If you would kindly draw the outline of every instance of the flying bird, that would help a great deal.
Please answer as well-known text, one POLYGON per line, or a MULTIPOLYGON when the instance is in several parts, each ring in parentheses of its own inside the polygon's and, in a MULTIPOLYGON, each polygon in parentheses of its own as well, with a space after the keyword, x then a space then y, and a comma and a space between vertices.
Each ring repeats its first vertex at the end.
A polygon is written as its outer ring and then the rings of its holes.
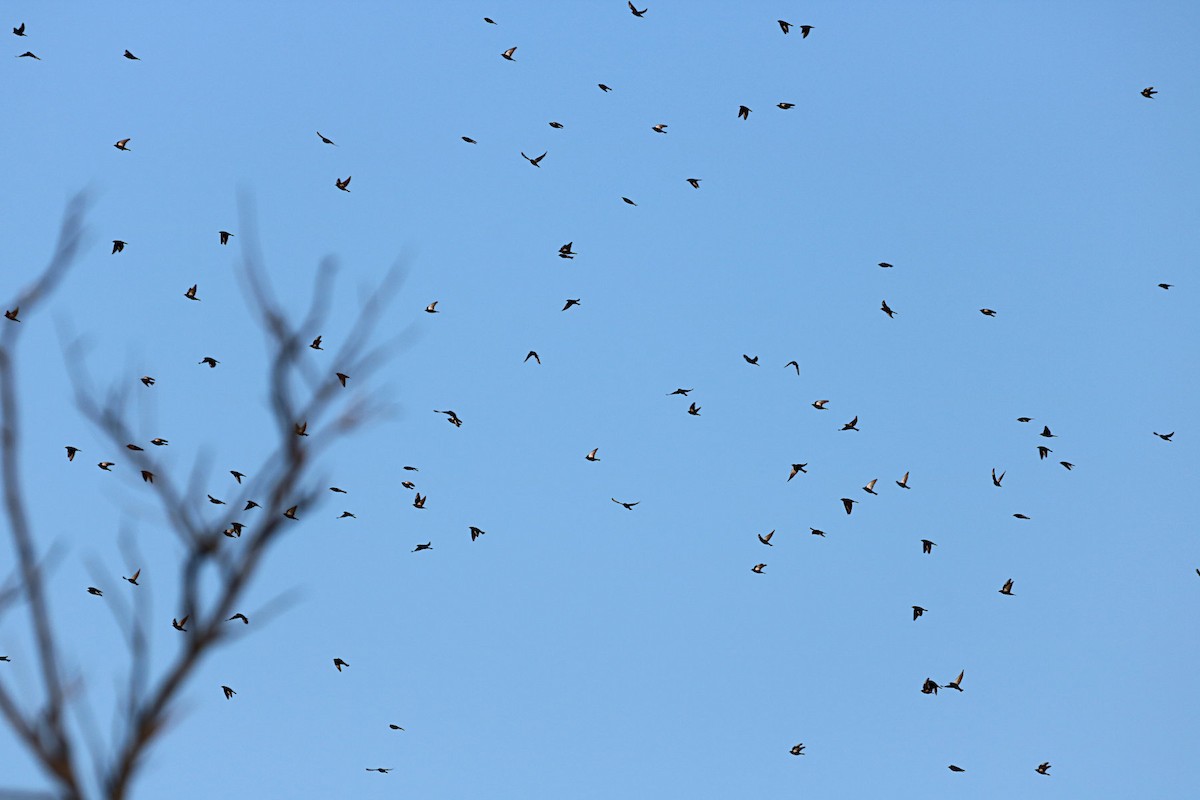
POLYGON ((424 509, 427 496, 424 496, 417 492, 414 498, 413 507, 419 509, 424 509))
POLYGON ((1015 513, 1012 516, 1018 519, 1027 520, 1031 519, 1029 517, 1023 514, 1019 513, 1015 513))
POLYGON ((462 136, 461 140, 467 143, 473 144, 477 144, 478 142, 470 137, 462 136))
POLYGON ((858 422, 858 418, 856 415, 852 420, 844 425, 840 430, 843 431, 848 431, 850 430, 856 431, 860 430, 856 427, 858 422))
POLYGON ((1069 462, 1064 461, 1060 461, 1059 464, 1069 471, 1072 470, 1075 465, 1069 462))
POLYGON ((689 178, 685 181, 690 184, 694 188, 698 190, 701 179, 689 178))
POLYGON ((565 305, 561 310, 566 311, 573 306, 580 305, 580 299, 567 299, 565 305))
POLYGON ((285 517, 292 520, 297 520, 296 513, 298 506, 292 506, 285 511, 284 514, 285 517))
POLYGON ((200 299, 196 296, 198 288, 198 284, 195 284, 185 291, 184 296, 188 299, 195 301, 200 301, 200 299))
POLYGON ((40 58, 30 51, 27 51, 16 57, 23 58, 32 58, 36 60, 41 60, 40 58))
POLYGON ((349 378, 349 376, 343 373, 337 372, 335 374, 340 383, 342 387, 346 387, 346 382, 349 378))
POLYGON ((18 319, 19 311, 19 306, 10 310, 6 310, 4 315, 6 319, 16 322, 22 321, 18 319))
POLYGON ((309 345, 311 349, 318 350, 322 350, 322 336, 318 335, 309 345))
POLYGON ((1025 417, 1019 417, 1016 421, 1024 423, 1027 423, 1033 421, 1033 418, 1025 417))
POLYGON ((611 92, 612 88, 602 83, 597 86, 604 92, 611 92))
POLYGON ((802 38, 806 38, 814 26, 808 25, 801 25, 800 27, 802 38))
POLYGON ((773 536, 775 532, 773 528, 770 532, 765 535, 761 534, 757 534, 758 540, 763 544, 769 546, 773 546, 770 540, 773 536))
POLYGON ((118 141, 113 145, 118 149, 124 151, 128 151, 127 143, 132 139, 127 138, 118 141))
POLYGON ((366 771, 377 772, 383 774, 389 773, 394 768, 366 768, 366 771))
POLYGON ((98 467, 102 470, 107 471, 111 471, 111 467, 115 466, 115 462, 102 461, 98 463, 98 467))
POLYGON ((590 453, 585 456, 585 459, 589 461, 598 461, 600 460, 596 455, 598 451, 598 448, 594 448, 590 453))
POLYGON ((1042 762, 1035 770, 1038 774, 1045 775, 1049 775, 1048 771, 1051 767, 1050 762, 1042 762))
POLYGON ((173 618, 172 623, 173 628, 182 632, 186 632, 187 631, 186 627, 185 627, 190 615, 185 615, 181 620, 173 618))
POLYGON ((309 435, 307 432, 307 421, 302 422, 294 424, 294 431, 297 436, 301 436, 305 437, 309 435))
POLYGON ((441 301, 434 301, 425 308, 425 312, 431 314, 435 313, 439 313, 436 308, 436 304, 441 301))
POLYGON ((342 671, 343 666, 347 667, 350 665, 341 658, 334 658, 333 663, 339 673, 342 671))
POLYGON ((254 508, 260 507, 259 504, 252 500, 248 500, 243 510, 246 511, 250 510, 254 508))
POLYGON ((1039 460, 1044 460, 1048 454, 1054 452, 1049 448, 1045 446, 1038 446, 1039 460))
POLYGON ((758 574, 762 574, 764 569, 767 565, 764 563, 760 563, 752 567, 752 572, 758 574))
POLYGON ((348 511, 343 511, 341 515, 337 518, 339 519, 352 518, 356 519, 356 515, 348 511))
POLYGON ((248 625, 248 618, 244 614, 239 612, 227 619, 227 621, 239 620, 248 625))
POLYGON ((1012 587, 1013 589, 1013 579, 1008 579, 999 591, 999 593, 1010 596, 1013 596, 1012 587))
POLYGON ((893 268, 894 265, 890 263, 886 262, 880 262, 879 261, 878 266, 882 268, 893 268))
POLYGON ((947 688, 954 689, 960 692, 963 691, 960 686, 965 674, 965 670, 960 672, 959 676, 954 680, 941 688, 947 688))
POLYGON ((1056 435, 1052 434, 1048 426, 1044 426, 1043 431, 1039 435, 1046 438, 1057 438, 1056 435))
POLYGON ((890 318, 894 318, 895 312, 890 308, 885 299, 881 305, 881 310, 890 318))
POLYGON ((76 453, 80 452, 79 448, 72 446, 65 446, 68 461, 73 461, 76 453))
POLYGON ((814 535, 822 537, 826 536, 825 532, 819 529, 814 528, 810 527, 811 535, 814 535))
POLYGON ((463 422, 453 410, 448 410, 444 411, 434 410, 434 413, 439 413, 447 415, 447 421, 454 425, 456 427, 462 427, 463 422))
POLYGON ((139 585, 138 583, 138 579, 140 575, 140 568, 134 572, 132 576, 126 577, 122 575, 123 579, 135 586, 139 585))
POLYGON ((1164 441, 1171 442, 1175 432, 1171 432, 1166 434, 1161 434, 1153 431, 1153 434, 1164 441))
POLYGON ((790 366, 795 368, 795 371, 798 377, 800 373, 799 365, 796 360, 792 360, 785 364, 785 368, 790 366))
POLYGON ((909 489, 910 487, 908 485, 909 472, 906 472, 901 480, 895 482, 900 487, 904 489, 909 489))
POLYGON ((921 689, 921 693, 926 694, 931 694, 937 696, 939 688, 938 684, 930 678, 926 678, 921 689))
POLYGON ((991 309, 985 308, 979 310, 983 315, 991 317, 996 317, 997 312, 991 309))
POLYGON ((627 197, 622 196, 622 199, 626 204, 637 207, 637 203, 627 197))
POLYGON ((156 382, 155 378, 148 376, 142 376, 140 380, 144 385, 148 387, 153 386, 156 382))
POLYGON ((749 364, 754 365, 758 365, 759 361, 758 355, 752 358, 744 353, 742 358, 749 364))
POLYGON ((19 36, 25 36, 26 25, 22 22, 19 26, 13 28, 12 31, 14 35, 19 36))
POLYGON ((812 403, 812 407, 818 410, 826 410, 825 406, 831 401, 825 399, 823 400, 819 400, 812 403))
POLYGON ((393 730, 395 730, 404 731, 405 729, 397 725, 393 724, 389 724, 389 728, 393 730))
POLYGON ((1006 471, 1002 472, 998 477, 993 467, 991 476, 993 484, 997 487, 1001 487, 1001 483, 1003 479, 1006 474, 1006 471))
POLYGON ((957 765, 952 764, 948 767, 950 771, 958 773, 965 772, 965 769, 957 766, 957 765))
POLYGON ((209 494, 207 497, 210 503, 218 505, 225 504, 225 501, 219 499, 209 494))
POLYGON ((687 413, 694 416, 700 416, 699 412, 700 412, 701 407, 697 406, 695 402, 692 402, 689 408, 687 413))
POLYGON ((229 238, 233 236, 233 234, 227 231, 219 231, 219 240, 221 245, 227 245, 229 238))
POLYGON ((528 157, 523 151, 521 153, 522 157, 526 159, 532 166, 540 168, 540 161, 546 156, 548 151, 535 158, 528 157))
POLYGON ((141 472, 141 476, 144 482, 148 483, 153 484, 154 480, 154 473, 148 470, 143 469, 141 472))
POLYGON ((751 112, 751 109, 741 104, 738 111, 738 117, 744 120, 748 120, 748 117, 751 112))
POLYGON ((511 61, 515 61, 513 55, 518 48, 516 47, 512 47, 505 51, 501 54, 504 59, 511 61))
POLYGON ((1158 283, 1160 284, 1157 284, 1159 288, 1161 288, 1165 290, 1169 290, 1173 286, 1170 284, 1162 283, 1158 283))
POLYGON ((681 395, 686 397, 691 391, 694 391, 694 389, 689 389, 677 388, 676 390, 668 394, 668 396, 681 395))
POLYGON ((125 248, 127 242, 120 240, 112 240, 112 249, 111 254, 116 254, 122 252, 125 248))
POLYGON ((858 501, 848 498, 840 498, 843 505, 847 514, 848 515, 852 513, 852 506, 858 502, 858 501))
POLYGON ((540 365, 541 363, 540 358, 536 351, 531 350, 525 358, 523 363, 528 361, 531 358, 535 359, 536 363, 540 365))
POLYGON ((1153 99, 1153 96, 1158 93, 1153 86, 1143 88, 1141 91, 1141 95, 1148 99, 1153 99))
POLYGON ((431 550, 432 546, 431 541, 423 544, 417 544, 412 552, 417 552, 425 550, 431 550))
POLYGON ((641 501, 633 502, 626 502, 620 501, 615 498, 611 498, 613 502, 624 507, 627 510, 632 510, 634 506, 638 505, 641 501))
POLYGON ((792 464, 790 473, 788 479, 789 483, 798 473, 807 473, 806 467, 808 463, 803 463, 801 464, 792 464))
POLYGON ((778 23, 782 31, 785 35, 789 33, 791 27, 792 27, 791 23, 787 22, 783 20, 777 20, 778 23))
POLYGON ((568 259, 572 259, 579 254, 572 250, 573 245, 573 241, 567 243, 559 248, 558 254, 560 258, 568 259))
POLYGON ((560 129, 565 128, 563 124, 556 121, 552 121, 548 123, 550 127, 556 129, 560 129))
POLYGON ((913 620, 915 621, 925 613, 927 609, 924 608, 917 605, 912 606, 913 614, 913 620))
POLYGON ((232 689, 228 686, 222 685, 221 688, 223 691, 224 695, 227 700, 232 698, 237 693, 232 689))
POLYGON ((474 526, 469 526, 469 530, 471 537, 471 541, 475 541, 478 537, 486 534, 486 532, 474 526))
POLYGON ((935 542, 927 539, 922 539, 921 541, 923 554, 931 554, 933 547, 937 546, 935 542))
POLYGON ((88 587, 87 590, 88 593, 97 596, 103 596, 103 592, 99 589, 95 587, 88 587))
POLYGON ((669 126, 666 124, 657 124, 651 127, 653 131, 663 134, 667 134, 665 129, 669 126))
POLYGON ((874 495, 878 495, 874 490, 874 486, 878 479, 873 479, 863 487, 862 487, 864 491, 868 493, 874 495))
POLYGON ((636 8, 632 2, 626 2, 633 16, 640 18, 642 18, 648 10, 648 8, 644 9, 640 11, 636 9, 636 8))
POLYGON ((141 60, 133 54, 127 48, 123 54, 124 58, 131 60, 141 60))
POLYGON ((793 756, 800 756, 804 755, 805 744, 799 743, 792 747, 789 751, 793 756))
POLYGON ((316 134, 320 139, 323 143, 336 146, 335 142, 330 139, 316 130, 316 134))
POLYGON ((345 179, 335 179, 336 188, 346 192, 350 191, 348 187, 353 176, 349 176, 345 179))

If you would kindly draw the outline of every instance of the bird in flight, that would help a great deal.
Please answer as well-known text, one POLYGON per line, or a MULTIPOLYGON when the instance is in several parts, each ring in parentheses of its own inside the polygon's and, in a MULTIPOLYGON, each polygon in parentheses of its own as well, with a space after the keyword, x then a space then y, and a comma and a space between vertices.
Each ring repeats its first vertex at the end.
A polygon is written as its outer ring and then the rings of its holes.
POLYGON ((335 142, 330 139, 316 130, 316 134, 320 139, 324 143, 330 145, 336 146, 335 142))
POLYGON ((700 412, 701 408, 694 401, 690 404, 687 414, 695 416, 700 416, 700 412))
POLYGON ((642 18, 648 10, 648 8, 644 9, 640 11, 636 9, 636 8, 632 2, 626 2, 633 16, 640 18, 642 18))
POLYGON ((562 311, 566 311, 573 306, 580 305, 580 299, 567 299, 562 311))
POLYGON ((425 312, 431 314, 435 313, 439 313, 436 306, 439 301, 433 301, 425 308, 425 312))
POLYGON ((924 608, 917 605, 912 606, 913 614, 913 620, 915 621, 925 613, 927 609, 924 608))
POLYGON ((1012 590, 1014 581, 1011 578, 1007 580, 999 591, 999 593, 1010 596, 1014 596, 1012 590))
POLYGON ((40 58, 30 51, 27 51, 16 57, 23 58, 32 58, 36 60, 41 60, 40 58))
POLYGON ((612 91, 612 88, 606 85, 607 84, 599 83, 598 86, 602 91, 607 93, 612 91))
POLYGON ((778 23, 782 31, 785 35, 789 33, 791 27, 792 27, 791 23, 787 22, 783 20, 777 20, 778 23))
POLYGON ((335 374, 343 388, 346 386, 346 382, 349 378, 349 376, 343 373, 337 372, 335 374))
POLYGON ((814 26, 808 25, 801 25, 800 28, 802 38, 806 38, 814 26))
POLYGON ((637 203, 627 197, 622 196, 622 199, 626 204, 637 207, 637 203))
POLYGON ((879 261, 878 266, 882 268, 893 268, 894 265, 890 263, 886 262, 880 262, 879 261))
POLYGON ((25 36, 26 25, 22 22, 19 26, 13 28, 12 31, 14 35, 19 36, 25 36))
POLYGON ((600 460, 596 455, 598 451, 598 447, 589 452, 585 457, 586 460, 595 462, 600 460))
POLYGON ((558 254, 560 258, 568 259, 572 259, 579 254, 572 250, 573 245, 573 241, 567 243, 559 248, 558 254))
POLYGON ((770 540, 773 536, 775 532, 773 528, 770 532, 764 535, 762 534, 757 534, 758 540, 763 544, 769 546, 773 546, 770 540))
POLYGON ((751 109, 741 104, 738 111, 738 117, 744 120, 748 120, 749 113, 751 113, 751 109))
POLYGON ((906 472, 901 480, 895 482, 900 487, 904 489, 909 489, 910 487, 908 485, 909 472, 906 472))
POLYGON ((431 541, 423 544, 417 544, 412 552, 417 552, 427 550, 431 550, 432 546, 431 541))
POLYGON ((1033 418, 1025 417, 1019 417, 1016 421, 1024 423, 1027 423, 1033 421, 1033 418))
POLYGON ((148 483, 153 484, 155 475, 151 471, 143 469, 141 472, 141 476, 144 482, 148 483))
POLYGON ((1158 283, 1160 284, 1157 284, 1159 288, 1161 288, 1165 290, 1169 290, 1173 286, 1170 284, 1162 283, 1158 283))
POLYGON ((960 672, 959 676, 954 680, 941 688, 950 688, 962 692, 961 686, 960 686, 965 674, 965 670, 960 672))
POLYGON ((1059 464, 1069 471, 1073 469, 1075 465, 1069 462, 1064 461, 1060 461, 1059 464))
POLYGON ((404 731, 405 729, 400 726, 393 724, 389 724, 389 728, 393 730, 395 730, 404 731))
POLYGON ((804 755, 805 744, 799 743, 792 747, 789 751, 793 756, 800 756, 804 755))
POLYGON ((76 453, 80 452, 79 448, 72 446, 65 446, 68 461, 73 461, 74 457, 76 453))
POLYGON ((377 772, 383 774, 389 773, 394 768, 366 768, 366 771, 373 772, 377 772))
POLYGON ((830 402, 827 398, 824 400, 819 400, 812 403, 812 407, 818 410, 826 410, 825 406, 830 402))
POLYGON ((350 191, 348 187, 353 176, 349 176, 345 179, 335 179, 336 188, 346 192, 350 191))
POLYGON ((132 139, 127 138, 118 141, 113 145, 118 149, 124 151, 128 151, 130 148, 127 147, 127 143, 132 139))
POLYGON ((447 415, 447 421, 454 425, 456 427, 461 427, 463 423, 454 410, 448 410, 444 411, 434 410, 434 413, 439 413, 447 415))
POLYGON ((311 349, 318 350, 322 350, 322 336, 318 335, 309 345, 311 349))
POLYGON ((528 361, 531 358, 535 359, 536 363, 540 365, 541 363, 540 358, 536 351, 531 350, 525 358, 523 363, 528 361))
POLYGON ((173 618, 172 623, 173 628, 182 632, 188 631, 185 627, 190 615, 185 615, 181 620, 173 618))
POLYGON ((826 536, 825 532, 819 529, 814 528, 810 527, 811 535, 814 535, 822 537, 826 536))
POLYGON ((504 59, 511 61, 515 61, 513 55, 518 48, 516 47, 512 47, 505 51, 501 54, 504 59))
POLYGON ((848 498, 841 498, 846 513, 849 515, 852 513, 852 506, 858 502, 858 501, 848 498))
POLYGON ((113 240, 112 245, 112 254, 123 252, 127 243, 121 240, 113 240))
POLYGON ((1001 474, 997 477, 994 467, 992 470, 991 476, 993 484, 997 487, 1001 487, 1001 483, 1003 479, 1006 474, 1006 471, 1001 472, 1001 474))
POLYGON ((1045 775, 1049 775, 1048 771, 1051 767, 1050 762, 1042 762, 1035 770, 1038 774, 1045 775))
POLYGON ((930 540, 926 539, 921 540, 923 554, 932 554, 932 548, 936 546, 936 543, 930 540))
POLYGON ((958 773, 965 772, 965 769, 957 766, 957 765, 952 764, 948 767, 950 771, 958 773))
POLYGON ((858 421, 858 417, 856 415, 851 421, 843 425, 843 427, 839 430, 843 431, 847 431, 851 430, 856 431, 860 431, 856 426, 858 421))
POLYGON ((198 284, 195 284, 186 290, 184 296, 188 299, 196 301, 200 301, 200 299, 196 296, 198 288, 198 284))
POLYGON ((798 473, 807 473, 806 467, 808 463, 803 463, 801 464, 792 464, 790 473, 788 479, 789 483, 798 473))
POLYGON ((222 685, 221 688, 223 691, 224 695, 227 700, 232 698, 237 693, 232 689, 228 686, 222 685))
POLYGON ((97 466, 101 469, 105 471, 111 471, 111 467, 115 466, 115 462, 101 461, 103 462, 99 462, 97 466))
POLYGON ((95 587, 88 587, 87 592, 95 596, 103 596, 103 592, 99 589, 95 587))
POLYGON ((764 569, 767 565, 764 563, 759 563, 754 566, 751 571, 757 574, 762 574, 764 569))
POLYGON ((284 514, 285 517, 292 520, 297 520, 296 511, 297 513, 298 506, 292 506, 285 511, 284 514))
POLYGON ((864 491, 868 493, 874 495, 878 495, 874 490, 874 486, 878 479, 873 479, 863 487, 862 487, 864 491))
POLYGON ((140 575, 140 567, 133 575, 128 577, 122 576, 124 580, 136 586, 138 585, 138 579, 140 575))
POLYGON ((885 299, 881 305, 881 310, 890 318, 894 318, 895 312, 890 308, 885 299))
POLYGON ((694 188, 698 190, 701 179, 689 178, 685 181, 690 184, 694 188))
POLYGON ((546 156, 548 151, 535 158, 528 157, 522 150, 521 155, 535 167, 540 168, 540 161, 546 156))
POLYGON ((663 134, 668 133, 665 129, 669 126, 666 124, 657 124, 651 127, 653 131, 663 134))
POLYGON ((417 492, 414 498, 413 507, 419 509, 424 509, 427 496, 424 496, 417 492))
POLYGON ((467 143, 474 144, 478 144, 478 142, 470 137, 462 136, 461 140, 467 143))
POLYGON ((556 121, 552 121, 548 123, 550 127, 557 129, 565 128, 563 124, 556 121))
POLYGON ((634 506, 638 505, 640 501, 634 502, 626 502, 620 501, 615 498, 611 498, 613 502, 624 507, 627 510, 632 510, 634 506))
POLYGON ((227 619, 229 621, 239 620, 248 625, 248 618, 244 614, 239 612, 227 619))
POLYGON ((1016 513, 1012 516, 1018 519, 1027 520, 1031 519, 1029 517, 1023 514, 1019 513, 1016 513))
POLYGON ((1141 91, 1141 95, 1148 99, 1153 99, 1153 96, 1158 93, 1153 86, 1143 88, 1141 91))
POLYGON ((932 694, 936 696, 938 693, 939 685, 930 678, 926 678, 920 691, 925 694, 932 694))
POLYGON ((689 389, 677 388, 676 390, 668 394, 668 396, 681 395, 686 397, 691 391, 694 391, 694 389, 689 389))
POLYGON ((156 381, 153 377, 149 376, 143 376, 139 379, 145 386, 149 387, 154 385, 156 381))
POLYGON ((1053 452, 1051 449, 1045 446, 1038 446, 1039 460, 1044 460, 1047 456, 1049 454, 1053 452))
POLYGON ((1057 438, 1057 435, 1052 434, 1048 426, 1044 426, 1042 431, 1039 435, 1046 438, 1057 438))
POLYGON ((984 308, 979 311, 984 315, 990 317, 996 317, 997 312, 992 309, 984 308))
POLYGON ((19 311, 19 306, 9 310, 6 310, 4 315, 6 319, 16 322, 22 321, 18 319, 19 311))
POLYGON ((759 365, 759 358, 760 357, 756 356, 752 358, 744 353, 743 358, 748 364, 755 365, 759 365))
POLYGON ((233 234, 227 231, 219 231, 219 239, 221 245, 227 245, 229 238, 233 236, 233 234))
POLYGON ((342 671, 343 666, 347 667, 350 665, 341 658, 334 658, 333 663, 339 673, 342 671))
POLYGON ((781 102, 776 105, 782 110, 789 110, 795 107, 794 103, 785 102, 781 102))
POLYGON ((788 366, 794 367, 798 377, 800 373, 799 365, 796 360, 792 360, 785 364, 785 368, 790 367, 788 366))
POLYGON ((486 532, 479 528, 474 526, 469 526, 469 530, 471 537, 471 541, 475 541, 478 537, 486 534, 486 532))
POLYGON ((133 54, 127 48, 123 54, 124 58, 131 60, 141 60, 133 54))
POLYGON ((1154 435, 1165 441, 1170 442, 1172 441, 1172 438, 1175 434, 1175 432, 1171 432, 1166 434, 1162 434, 1155 432, 1153 432, 1154 435))

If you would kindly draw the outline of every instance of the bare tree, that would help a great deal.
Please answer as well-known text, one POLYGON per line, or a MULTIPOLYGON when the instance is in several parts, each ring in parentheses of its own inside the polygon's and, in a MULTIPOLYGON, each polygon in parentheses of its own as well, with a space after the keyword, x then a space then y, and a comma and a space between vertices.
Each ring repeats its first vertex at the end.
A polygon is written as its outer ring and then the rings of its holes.
MULTIPOLYGON (((175 702, 200 663, 232 634, 227 621, 260 571, 269 552, 318 501, 317 455, 354 429, 379 416, 383 409, 364 399, 363 380, 385 355, 385 348, 370 346, 378 320, 401 275, 396 267, 361 302, 346 341, 332 353, 339 372, 319 372, 305 356, 313 334, 327 317, 335 270, 331 261, 319 265, 308 310, 294 324, 272 290, 255 238, 252 214, 242 213, 243 257, 239 272, 245 299, 267 342, 266 387, 274 430, 274 448, 243 491, 261 498, 266 517, 245 539, 201 513, 203 468, 196 466, 186 488, 147 451, 129 451, 135 468, 151 476, 148 486, 163 520, 181 543, 178 605, 190 620, 181 648, 161 669, 153 670, 148 654, 146 618, 135 611, 118 615, 128 651, 126 687, 114 712, 121 722, 119 734, 105 747, 87 741, 93 780, 88 780, 78 732, 66 719, 80 699, 79 682, 64 664, 68 656, 55 632, 54 613, 45 582, 46 553, 39 553, 27 509, 21 462, 21 410, 18 397, 17 351, 25 322, 10 321, 0 333, 0 474, 4 495, 4 515, 15 556, 15 572, 0 592, 0 610, 23 605, 33 637, 41 697, 20 699, 0 674, 0 715, 43 770, 51 787, 48 797, 77 800, 94 795, 114 800, 127 797, 148 751, 172 720, 175 702)), ((38 311, 58 288, 79 255, 88 201, 82 194, 69 203, 51 261, 11 305, 25 315, 38 311)), ((120 390, 106 392, 100 403, 88 377, 75 378, 75 402, 84 415, 115 448, 135 440, 126 417, 127 394, 120 390)))

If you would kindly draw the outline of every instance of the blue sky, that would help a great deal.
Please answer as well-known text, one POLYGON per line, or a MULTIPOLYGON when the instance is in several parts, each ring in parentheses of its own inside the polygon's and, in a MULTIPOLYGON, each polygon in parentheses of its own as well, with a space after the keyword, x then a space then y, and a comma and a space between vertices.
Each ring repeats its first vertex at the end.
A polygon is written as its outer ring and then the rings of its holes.
MULTIPOLYGON (((401 337, 384 368, 353 386, 390 404, 392 415, 329 451, 319 472, 340 488, 275 551, 243 608, 253 623, 200 668, 134 796, 568 797, 1186 797, 1199 779, 1196 614, 1200 553, 1186 500, 1198 473, 1187 423, 1195 414, 1195 276, 1200 60, 1193 43, 1200 12, 1192 3, 802 4, 654 1, 640 20, 622 3, 297 3, 9 4, 7 22, 28 24, 4 66, 10 184, 0 296, 13 297, 48 256, 65 202, 82 188, 93 192, 84 257, 51 303, 22 311, 26 465, 40 543, 63 548, 49 580, 56 619, 100 730, 110 730, 126 653, 107 604, 136 600, 153 607, 157 664, 174 653, 178 549, 141 482, 74 408, 63 341, 84 336, 96 391, 129 390, 138 430, 172 441, 164 460, 181 476, 205 458, 207 493, 235 497, 229 468, 255 475, 270 439, 261 339, 235 277, 241 246, 257 235, 279 292, 302 309, 321 257, 340 264, 332 318, 318 333, 334 348, 353 324, 361 294, 399 260, 405 267, 379 338, 401 337), (964 693, 920 694, 925 677, 947 683, 965 669, 964 693), (252 195, 258 230, 244 230, 238 195, 252 195), (809 38, 781 34, 776 19, 815 26, 809 38), (412 477, 429 504, 418 512, 400 481, 412 477), (1053 457, 1038 461, 1041 425, 1051 426, 1053 457), (452 428, 433 409, 454 408, 465 424, 452 428), (142 568, 137 590, 118 579, 142 568), (548 155, 534 170, 519 154, 548 155), (791 462, 810 470, 786 482, 791 462), (860 500, 848 518, 838 498, 860 500)), ((23 616, 0 618, 1 679, 19 691, 37 686, 23 616)), ((7 730, 0 730, 0 788, 38 788, 42 779, 7 730)))

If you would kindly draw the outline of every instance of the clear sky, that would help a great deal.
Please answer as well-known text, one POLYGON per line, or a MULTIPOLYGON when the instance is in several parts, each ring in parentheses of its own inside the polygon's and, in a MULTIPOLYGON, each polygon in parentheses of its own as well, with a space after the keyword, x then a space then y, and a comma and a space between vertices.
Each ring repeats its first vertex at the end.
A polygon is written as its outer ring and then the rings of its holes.
MULTIPOLYGON (((235 274, 245 231, 238 192, 252 194, 271 277, 300 312, 321 257, 339 260, 333 319, 318 333, 335 348, 356 317, 360 293, 400 258, 406 267, 379 338, 404 335, 386 366, 354 387, 389 402, 396 413, 330 450, 319 472, 349 494, 328 496, 275 551, 246 600, 246 634, 209 657, 186 690, 175 727, 152 752, 134 797, 579 798, 649 797, 1193 797, 1200 781, 1195 488, 1197 209, 1200 198, 1200 6, 1189 2, 781 3, 649 0, 640 20, 619 0, 600 2, 8 3, 3 74, 7 186, 0 299, 12 298, 47 258, 68 197, 93 191, 84 258, 51 303, 22 311, 21 394, 26 406, 25 460, 39 543, 62 547, 49 579, 55 619, 101 732, 111 728, 127 653, 107 603, 151 603, 156 664, 175 652, 179 550, 138 476, 74 408, 64 341, 84 336, 93 385, 130 391, 143 437, 171 440, 163 462, 183 477, 204 458, 206 493, 237 497, 228 469, 254 475, 270 439, 261 339, 235 274), (926 677, 947 684, 964 669, 963 692, 919 693, 926 677), (449 408, 465 422, 457 429, 431 410, 449 408), (414 510, 408 477, 429 501, 414 510), (777 18, 814 29, 782 34, 777 18), (141 567, 140 588, 119 580, 141 567)), ((23 615, 0 618, 0 681, 31 693, 38 683, 23 615)), ((9 731, 0 728, 0 788, 45 786, 9 731)), ((337 370, 328 353, 308 353, 321 369, 337 370)), ((227 523, 200 492, 196 509, 227 523)))

